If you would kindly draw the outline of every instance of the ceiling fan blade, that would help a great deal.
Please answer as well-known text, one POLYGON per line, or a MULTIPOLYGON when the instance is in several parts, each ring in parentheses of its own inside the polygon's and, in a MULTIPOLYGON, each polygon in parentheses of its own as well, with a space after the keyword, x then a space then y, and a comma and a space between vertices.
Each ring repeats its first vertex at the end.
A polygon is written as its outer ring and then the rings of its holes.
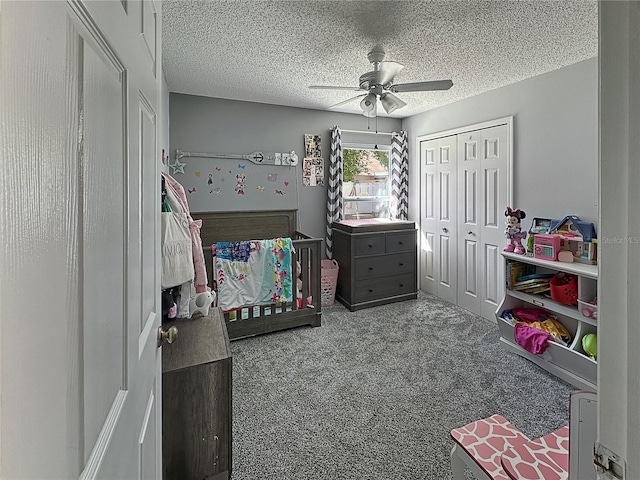
POLYGON ((328 90, 342 90, 357 91, 362 90, 358 87, 336 86, 330 86, 312 85, 312 86, 307 87, 311 89, 328 90))
POLYGON ((383 85, 390 83, 397 74, 404 69, 404 66, 396 62, 392 61, 384 61, 379 63, 380 78, 379 83, 383 85))
POLYGON ((393 92, 412 92, 423 91, 444 90, 448 90, 453 86, 453 82, 450 80, 441 80, 437 81, 429 81, 409 83, 399 84, 393 85, 388 89, 393 92))
POLYGON ((360 98, 365 96, 367 95, 366 93, 361 95, 360 95, 350 98, 346 100, 333 105, 327 108, 332 108, 337 107, 350 102, 358 98, 360 98))

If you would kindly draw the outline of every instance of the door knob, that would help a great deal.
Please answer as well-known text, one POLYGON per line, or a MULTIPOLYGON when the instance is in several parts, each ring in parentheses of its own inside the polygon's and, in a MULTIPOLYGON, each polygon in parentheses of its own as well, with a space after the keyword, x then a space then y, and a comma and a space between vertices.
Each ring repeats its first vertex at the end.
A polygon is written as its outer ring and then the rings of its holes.
POLYGON ((176 326, 172 326, 167 330, 162 330, 162 327, 158 327, 157 336, 157 346, 160 347, 165 341, 170 344, 174 343, 178 337, 178 330, 176 326))
POLYGON ((470 235, 474 235, 476 234, 472 231, 468 231, 468 234, 470 235))
POLYGON ((443 227, 442 230, 444 233, 448 233, 448 229, 445 227, 443 227))

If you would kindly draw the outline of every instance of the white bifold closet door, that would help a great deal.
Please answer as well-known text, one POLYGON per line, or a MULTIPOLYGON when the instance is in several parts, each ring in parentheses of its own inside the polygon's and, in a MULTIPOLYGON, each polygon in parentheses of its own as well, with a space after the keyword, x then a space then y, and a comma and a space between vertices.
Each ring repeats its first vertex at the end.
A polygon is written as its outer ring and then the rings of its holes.
POLYGON ((477 129, 436 138, 426 139, 420 142, 422 209, 421 289, 487 318, 493 318, 504 288, 504 266, 500 253, 506 241, 504 237, 504 211, 510 200, 510 125, 505 123, 490 127, 477 129))
POLYGON ((422 289, 438 296, 452 303, 456 303, 457 293, 457 281, 456 240, 457 236, 456 181, 456 173, 457 141, 455 135, 421 143, 422 186, 421 190, 423 195, 422 229, 423 241, 426 240, 427 248, 423 248, 421 257, 422 289))

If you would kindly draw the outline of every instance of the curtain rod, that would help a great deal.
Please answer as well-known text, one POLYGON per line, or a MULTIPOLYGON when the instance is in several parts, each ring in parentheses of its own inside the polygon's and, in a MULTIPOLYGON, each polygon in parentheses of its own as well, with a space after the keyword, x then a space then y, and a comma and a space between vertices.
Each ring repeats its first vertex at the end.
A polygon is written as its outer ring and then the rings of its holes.
POLYGON ((340 132, 349 133, 367 134, 386 135, 393 135, 393 133, 389 132, 381 132, 353 130, 343 129, 339 129, 342 131, 340 132))

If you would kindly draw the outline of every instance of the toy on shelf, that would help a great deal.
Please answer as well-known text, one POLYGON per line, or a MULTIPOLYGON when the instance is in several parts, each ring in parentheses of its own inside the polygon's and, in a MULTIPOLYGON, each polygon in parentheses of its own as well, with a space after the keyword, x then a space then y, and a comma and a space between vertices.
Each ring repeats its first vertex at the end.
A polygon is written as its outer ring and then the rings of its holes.
POLYGON ((593 333, 589 333, 582 338, 582 346, 585 353, 593 359, 597 361, 597 334, 593 333))
POLYGON ((533 253, 533 257, 548 260, 566 262, 578 262, 592 265, 597 263, 597 241, 595 227, 593 223, 582 222, 578 216, 570 215, 560 220, 534 218, 530 230, 529 228, 528 250, 533 253))
POLYGON ((514 210, 509 207, 506 207, 505 215, 506 217, 506 221, 505 236, 509 239, 509 243, 502 249, 507 252, 512 252, 516 254, 524 254, 525 250, 521 242, 526 237, 527 233, 522 231, 521 226, 521 220, 525 218, 526 216, 525 212, 519 209, 514 210))
POLYGON ((576 262, 588 264, 597 264, 597 243, 595 227, 593 223, 582 222, 579 217, 573 215, 565 217, 561 220, 553 225, 550 234, 559 235, 561 239, 560 251, 558 255, 558 260, 569 262, 576 262))
POLYGON ((533 251, 534 257, 552 261, 557 261, 560 248, 561 241, 560 236, 548 234, 535 234, 533 237, 533 251))

